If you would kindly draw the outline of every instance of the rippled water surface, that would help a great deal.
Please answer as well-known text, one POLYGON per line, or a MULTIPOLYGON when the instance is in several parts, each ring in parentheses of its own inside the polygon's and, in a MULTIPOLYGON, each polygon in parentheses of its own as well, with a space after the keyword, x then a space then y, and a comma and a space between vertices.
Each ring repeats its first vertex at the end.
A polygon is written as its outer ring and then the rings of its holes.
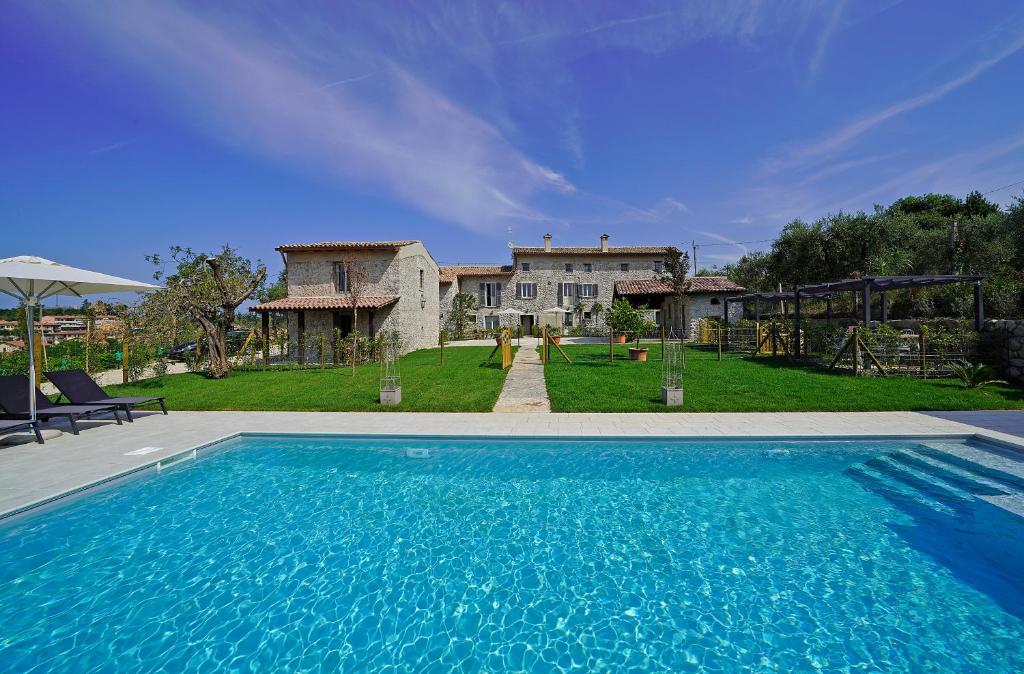
POLYGON ((928 460, 941 467, 942 443, 727 443, 339 440, 264 437, 236 439, 194 462, 123 483, 0 527, 0 671, 263 672, 333 671, 1024 672, 1024 593, 1021 588, 1022 522, 978 499, 980 492, 1005 493, 1008 486, 948 467, 928 473, 928 460), (915 480, 891 467, 893 455, 921 460, 915 480), (924 475, 946 477, 931 486, 924 475))

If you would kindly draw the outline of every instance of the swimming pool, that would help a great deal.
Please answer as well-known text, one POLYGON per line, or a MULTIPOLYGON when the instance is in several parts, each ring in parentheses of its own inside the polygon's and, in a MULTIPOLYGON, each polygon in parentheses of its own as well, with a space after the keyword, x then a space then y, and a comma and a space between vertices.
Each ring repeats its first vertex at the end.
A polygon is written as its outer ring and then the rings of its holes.
POLYGON ((149 473, 0 525, 0 671, 378 671, 779 671, 1024 672, 1024 599, 1019 566, 1024 558, 1024 522, 978 497, 1024 491, 1014 476, 974 466, 960 457, 978 446, 964 441, 856 441, 476 440, 243 436, 159 473, 149 473))

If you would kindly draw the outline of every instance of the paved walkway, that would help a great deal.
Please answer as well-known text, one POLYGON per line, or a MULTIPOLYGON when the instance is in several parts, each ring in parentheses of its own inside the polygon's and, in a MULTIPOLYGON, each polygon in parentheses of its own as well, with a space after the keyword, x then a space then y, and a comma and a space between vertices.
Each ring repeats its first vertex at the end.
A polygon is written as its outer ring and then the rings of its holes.
POLYGON ((939 412, 925 412, 926 415, 967 424, 1007 434, 1024 437, 1024 411, 1006 410, 991 410, 989 411, 961 411, 939 412))
POLYGON ((0 448, 0 515, 131 471, 138 470, 195 447, 242 432, 267 433, 295 432, 335 434, 478 436, 668 437, 673 438, 759 436, 813 437, 842 435, 875 436, 977 434, 1020 444, 1019 438, 913 412, 825 413, 661 413, 594 414, 538 413, 529 414, 369 412, 361 413, 277 412, 172 412, 168 415, 139 411, 136 422, 120 426, 100 419, 81 422, 82 432, 77 436, 66 433, 41 445, 32 443, 0 448))
POLYGON ((537 347, 538 339, 525 337, 514 358, 513 363, 507 375, 504 386, 494 407, 494 412, 507 413, 550 412, 550 404, 547 393, 543 367, 537 347))

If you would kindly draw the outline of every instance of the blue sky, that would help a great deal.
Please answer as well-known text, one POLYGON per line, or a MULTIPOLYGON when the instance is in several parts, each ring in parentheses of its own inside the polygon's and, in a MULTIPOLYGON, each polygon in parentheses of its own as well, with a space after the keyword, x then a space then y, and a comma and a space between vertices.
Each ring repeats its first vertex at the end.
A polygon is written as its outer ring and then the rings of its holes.
MULTIPOLYGON (((422 238, 441 263, 507 260, 506 240, 533 246, 550 230, 557 243, 594 244, 603 231, 616 243, 708 243, 699 252, 701 264, 724 263, 765 244, 730 244, 771 238, 792 218, 812 219, 831 211, 866 209, 910 193, 997 188, 1024 179, 1024 3, 991 1, 707 2, 260 2, 5 2, 0 32, 0 89, 5 122, 0 127, 0 217, 4 255, 35 254, 102 271, 147 279, 152 271, 142 257, 176 243, 209 250, 227 242, 278 270, 278 243, 313 240, 422 238)), ((1019 186, 989 195, 1003 204, 1022 191, 1019 186)))

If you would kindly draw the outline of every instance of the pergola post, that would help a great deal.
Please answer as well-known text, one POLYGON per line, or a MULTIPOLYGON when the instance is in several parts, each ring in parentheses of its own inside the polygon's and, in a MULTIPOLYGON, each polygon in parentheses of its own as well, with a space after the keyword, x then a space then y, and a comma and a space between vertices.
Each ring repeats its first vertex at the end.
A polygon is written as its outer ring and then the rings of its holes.
POLYGON ((975 330, 979 332, 982 330, 984 319, 984 312, 983 293, 981 281, 975 281, 974 286, 974 316, 975 330))
POLYGON ((269 311, 264 311, 261 315, 261 327, 263 336, 262 345, 263 363, 265 367, 269 364, 270 344, 270 318, 269 311))
POLYGON ((341 334, 342 326, 342 313, 339 309, 332 312, 332 333, 331 337, 332 347, 332 363, 336 366, 340 364, 341 342, 345 337, 341 334))
POLYGON ((729 306, 729 298, 724 298, 724 302, 722 303, 723 309, 723 326, 725 331, 724 338, 725 343, 727 349, 728 343, 729 312, 728 310, 729 306))
POLYGON ((794 288, 794 352, 797 357, 801 357, 801 298, 799 288, 794 288))
POLYGON ((871 320, 871 306, 870 302, 871 294, 869 282, 865 282, 861 290, 862 298, 863 321, 865 328, 868 328, 871 320))
POLYGON ((881 323, 886 324, 888 320, 888 309, 887 292, 883 291, 880 296, 881 306, 881 323))
POLYGON ((305 364, 305 311, 297 311, 297 334, 298 356, 298 364, 305 364))

